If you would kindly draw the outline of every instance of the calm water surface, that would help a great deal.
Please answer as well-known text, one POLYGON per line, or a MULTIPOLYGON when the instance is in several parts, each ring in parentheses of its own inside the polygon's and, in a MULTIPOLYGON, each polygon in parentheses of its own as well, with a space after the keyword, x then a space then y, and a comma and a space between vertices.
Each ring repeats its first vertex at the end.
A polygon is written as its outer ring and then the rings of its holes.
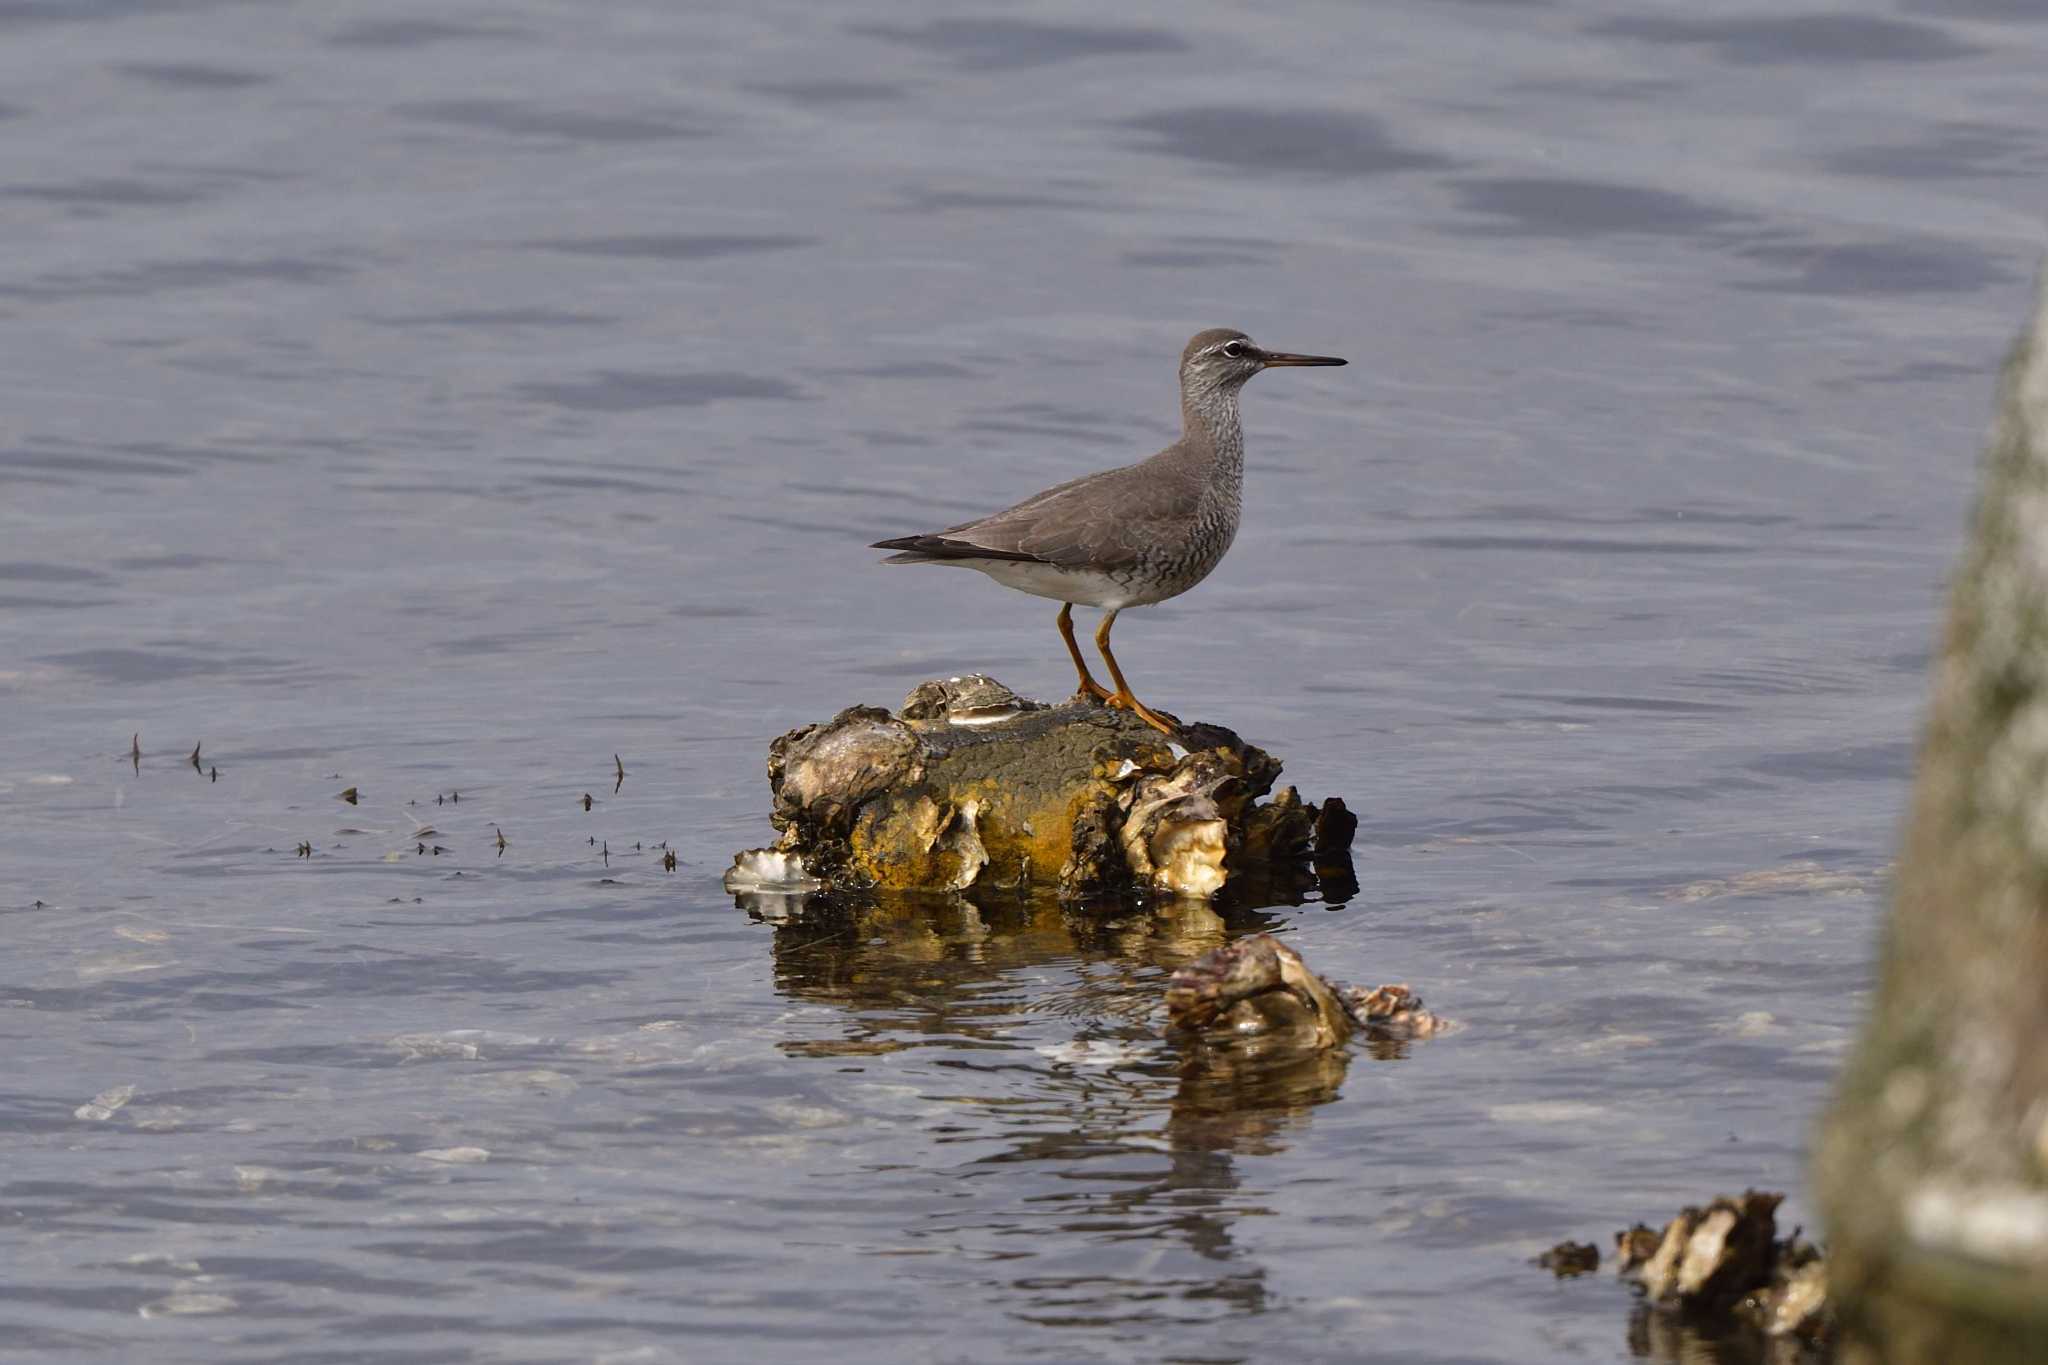
POLYGON ((2021 317, 2038 246, 2048 28, 2009 2, 1771 10, 1624 3, 1092 6, 225 3, 0 2, 0 385, 0 1051, 0 1352, 47 1361, 1565 1361, 1717 1357, 1641 1321, 1611 1279, 1555 1284, 1526 1258, 1727 1188, 1781 1186, 1802 1222, 1805 1136, 1858 1015, 1933 630, 2002 346, 2021 317), (1349 370, 1268 375, 1251 389, 1247 529, 1212 581, 1118 632, 1143 695, 1273 748, 1309 797, 1340 793, 1364 816, 1350 901, 1069 917, 1048 904, 747 912, 718 889, 731 851, 767 837, 763 748, 780 731, 972 666, 1044 694, 1071 681, 1045 604, 960 574, 877 569, 866 541, 950 521, 1156 447, 1174 431, 1172 356, 1207 325, 1353 359, 1349 370), (1411 983, 1466 1028, 1451 1038, 1266 1076, 1185 1076, 1152 1007, 1174 962, 1253 927, 1279 930, 1333 976, 1411 983))

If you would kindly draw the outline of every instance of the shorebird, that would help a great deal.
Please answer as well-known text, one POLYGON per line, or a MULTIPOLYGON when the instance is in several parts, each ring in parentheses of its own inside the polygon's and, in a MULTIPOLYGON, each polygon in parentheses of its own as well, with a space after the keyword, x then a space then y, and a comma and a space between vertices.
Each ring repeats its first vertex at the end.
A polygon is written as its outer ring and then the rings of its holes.
POLYGON ((1212 571, 1231 545, 1240 522, 1244 452, 1237 395, 1246 382, 1265 368, 1345 365, 1341 358, 1267 351, 1235 329, 1210 329, 1191 338, 1180 361, 1183 425, 1182 437, 1148 459, 1060 484, 992 515, 940 531, 875 542, 873 548, 899 551, 883 562, 948 564, 977 569, 1005 586, 1064 603, 1056 621, 1080 681, 1077 695, 1129 710, 1166 735, 1177 733, 1178 724, 1137 700, 1110 649, 1110 630, 1122 609, 1164 601, 1191 589, 1212 571), (1104 689, 1091 675, 1073 634, 1072 607, 1077 603, 1105 610, 1094 638, 1116 688, 1104 689))

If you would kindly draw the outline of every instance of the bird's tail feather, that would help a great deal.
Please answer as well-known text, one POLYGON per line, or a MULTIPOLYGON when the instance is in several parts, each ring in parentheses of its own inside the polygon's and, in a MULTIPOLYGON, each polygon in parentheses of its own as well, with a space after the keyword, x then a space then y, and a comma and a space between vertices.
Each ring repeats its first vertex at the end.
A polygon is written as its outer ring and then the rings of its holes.
POLYGON ((1000 550, 941 535, 924 534, 895 538, 873 543, 871 548, 895 550, 902 552, 881 561, 885 563, 911 563, 977 559, 1028 562, 1042 562, 1038 556, 1026 553, 1000 550))

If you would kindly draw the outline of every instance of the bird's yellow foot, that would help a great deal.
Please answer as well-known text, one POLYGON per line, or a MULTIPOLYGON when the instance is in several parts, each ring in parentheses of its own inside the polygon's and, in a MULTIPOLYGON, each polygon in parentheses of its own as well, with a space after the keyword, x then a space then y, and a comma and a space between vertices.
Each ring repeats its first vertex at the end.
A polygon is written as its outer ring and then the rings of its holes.
POLYGON ((1176 735, 1180 728, 1180 721, 1170 713, 1158 712, 1146 706, 1127 690, 1107 697, 1104 703, 1111 707, 1128 710, 1162 733, 1170 737, 1176 735))
POLYGON ((1083 701, 1095 704, 1114 704, 1114 694, 1090 678, 1085 678, 1079 684, 1076 691, 1070 699, 1070 703, 1083 701))

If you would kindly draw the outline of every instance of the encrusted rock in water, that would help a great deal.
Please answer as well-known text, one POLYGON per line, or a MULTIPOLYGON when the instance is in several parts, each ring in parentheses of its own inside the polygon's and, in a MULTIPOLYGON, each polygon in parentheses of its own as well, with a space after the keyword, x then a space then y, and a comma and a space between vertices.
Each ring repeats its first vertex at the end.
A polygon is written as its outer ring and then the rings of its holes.
POLYGON ((1272 936, 1259 933, 1215 949, 1174 972, 1166 993, 1170 1030, 1217 1039, 1256 1039, 1270 1046, 1324 1050, 1344 1043, 1356 1028, 1379 1040, 1394 1041, 1431 1036, 1444 1030, 1444 1021, 1422 1008, 1422 1002, 1404 985, 1362 989, 1328 981, 1311 971, 1299 955, 1272 936))
POLYGON ((1432 1037, 1455 1026, 1423 1007, 1422 999, 1406 984, 1392 984, 1369 988, 1332 983, 1340 1001, 1353 1021, 1376 1041, 1395 1042, 1432 1037))
POLYGON ((1828 1309, 1826 1268, 1819 1250, 1796 1233, 1784 1240, 1776 1237, 1775 1213, 1783 1195, 1752 1190, 1739 1197, 1719 1196, 1704 1207, 1686 1207, 1659 1232, 1638 1224, 1616 1234, 1616 1271, 1639 1282, 1650 1305, 1683 1313, 1693 1322, 1740 1324, 1764 1336, 1820 1345, 1831 1338, 1835 1325, 1828 1309))
MULTIPOLYGON (((1720 1196, 1703 1209, 1687 1207, 1665 1226, 1656 1249, 1639 1265, 1623 1259, 1620 1270, 1639 1279, 1648 1297, 1656 1301, 1673 1300, 1695 1309, 1726 1310, 1753 1290, 1767 1285, 1775 1259, 1775 1211, 1783 1195, 1751 1190, 1738 1199, 1720 1196)), ((1631 1234, 1618 1234, 1617 1247, 1629 1245, 1631 1234)))
POLYGON ((1565 1240, 1548 1249, 1535 1258, 1535 1264, 1542 1268, 1551 1270, 1558 1279, 1572 1278, 1597 1271, 1599 1263, 1599 1251, 1593 1244, 1565 1240))
POLYGON ((1280 868, 1348 869, 1348 845, 1356 823, 1337 801, 1319 809, 1288 787, 1261 805, 1280 773, 1280 762, 1218 726, 1185 726, 1182 755, 1148 724, 1120 710, 1075 702, 1053 708, 1018 697, 997 681, 978 674, 920 684, 898 715, 873 707, 851 707, 828 722, 791 731, 772 744, 768 764, 778 842, 770 849, 743 851, 726 877, 730 891, 800 889, 807 885, 953 891, 976 887, 1056 886, 1063 894, 1085 896, 1142 887, 1186 896, 1211 897, 1233 878, 1280 868))
POLYGON ((2048 292, 2040 294, 2034 321, 2007 361, 1969 547, 1953 580, 1884 946, 1879 988, 1816 1145, 1815 1172, 1827 1221, 1830 1270, 1845 1332, 1844 1359, 1864 1362, 2036 1362, 2048 1360, 2048 292))
POLYGON ((1174 972, 1166 993, 1170 1029, 1222 1036, 1260 1036, 1291 1046, 1326 1048, 1341 1044, 1351 1033, 1351 1019, 1330 985, 1308 969, 1300 956, 1268 935, 1260 934, 1218 948, 1174 972))

